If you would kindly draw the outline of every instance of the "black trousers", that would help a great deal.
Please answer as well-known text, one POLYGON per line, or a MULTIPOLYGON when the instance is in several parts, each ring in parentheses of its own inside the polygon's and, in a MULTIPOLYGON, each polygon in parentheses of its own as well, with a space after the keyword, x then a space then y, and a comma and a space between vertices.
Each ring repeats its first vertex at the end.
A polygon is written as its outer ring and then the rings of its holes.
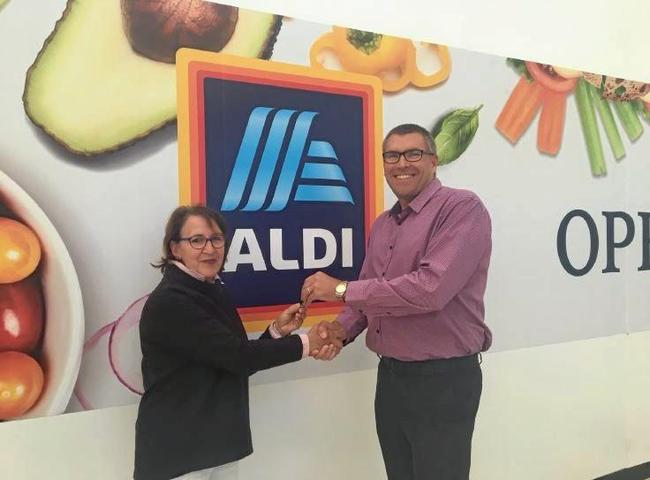
POLYGON ((375 413, 377 432, 389 480, 469 480, 471 453, 471 441, 482 388, 482 375, 477 355, 450 359, 409 362, 383 357, 379 362, 375 404, 375 413))

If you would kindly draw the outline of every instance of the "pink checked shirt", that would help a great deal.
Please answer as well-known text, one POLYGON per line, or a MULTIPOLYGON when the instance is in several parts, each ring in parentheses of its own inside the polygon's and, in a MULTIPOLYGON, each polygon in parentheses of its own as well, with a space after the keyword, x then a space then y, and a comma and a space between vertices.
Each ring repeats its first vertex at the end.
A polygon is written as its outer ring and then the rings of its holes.
POLYGON ((373 225, 364 262, 358 280, 349 283, 345 297, 346 307, 338 318, 348 332, 348 339, 352 340, 367 328, 366 342, 368 347, 378 354, 406 361, 411 361, 464 356, 487 350, 491 344, 492 334, 484 322, 484 296, 491 251, 491 222, 488 212, 478 197, 472 192, 442 186, 438 179, 434 179, 403 211, 398 203, 390 210, 380 215, 373 225))

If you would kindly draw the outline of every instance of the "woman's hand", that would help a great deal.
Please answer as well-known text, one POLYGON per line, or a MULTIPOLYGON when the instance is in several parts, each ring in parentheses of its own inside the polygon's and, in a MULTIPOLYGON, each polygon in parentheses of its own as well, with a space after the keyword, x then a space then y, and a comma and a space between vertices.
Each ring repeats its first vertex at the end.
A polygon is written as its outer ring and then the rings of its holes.
POLYGON ((286 336, 302 326, 303 321, 306 317, 306 310, 304 306, 299 303, 295 303, 283 311, 277 318, 274 323, 277 330, 282 336, 286 336))

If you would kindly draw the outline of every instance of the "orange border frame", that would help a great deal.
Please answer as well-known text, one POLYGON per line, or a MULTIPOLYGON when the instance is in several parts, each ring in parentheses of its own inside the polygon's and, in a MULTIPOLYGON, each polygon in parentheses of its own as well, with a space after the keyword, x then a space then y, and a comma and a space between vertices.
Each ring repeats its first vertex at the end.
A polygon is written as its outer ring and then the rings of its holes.
MULTIPOLYGON (((366 241, 373 221, 383 210, 383 183, 380 158, 382 131, 382 87, 378 78, 370 76, 318 69, 301 66, 190 49, 180 49, 177 54, 177 91, 179 167, 179 204, 205 203, 205 161, 203 130, 203 80, 208 77, 225 78, 259 84, 267 84, 298 88, 305 90, 324 91, 358 96, 363 99, 365 112, 364 127, 368 133, 364 146, 365 202, 364 221, 366 241)), ((271 319, 287 306, 268 307, 248 307, 238 309, 247 331, 260 331, 265 329, 271 319)), ((310 306, 310 314, 304 325, 309 326, 324 320, 332 320, 341 309, 340 304, 321 303, 310 306)))

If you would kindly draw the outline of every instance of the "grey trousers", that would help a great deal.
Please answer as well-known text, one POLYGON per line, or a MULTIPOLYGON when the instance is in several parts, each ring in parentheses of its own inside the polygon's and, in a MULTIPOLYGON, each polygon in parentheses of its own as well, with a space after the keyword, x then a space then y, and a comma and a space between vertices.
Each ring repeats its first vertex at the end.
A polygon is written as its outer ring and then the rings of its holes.
POLYGON ((477 355, 452 359, 405 362, 384 357, 379 362, 375 403, 375 412, 377 432, 389 480, 468 480, 471 460, 471 441, 482 388, 482 375, 477 355))

